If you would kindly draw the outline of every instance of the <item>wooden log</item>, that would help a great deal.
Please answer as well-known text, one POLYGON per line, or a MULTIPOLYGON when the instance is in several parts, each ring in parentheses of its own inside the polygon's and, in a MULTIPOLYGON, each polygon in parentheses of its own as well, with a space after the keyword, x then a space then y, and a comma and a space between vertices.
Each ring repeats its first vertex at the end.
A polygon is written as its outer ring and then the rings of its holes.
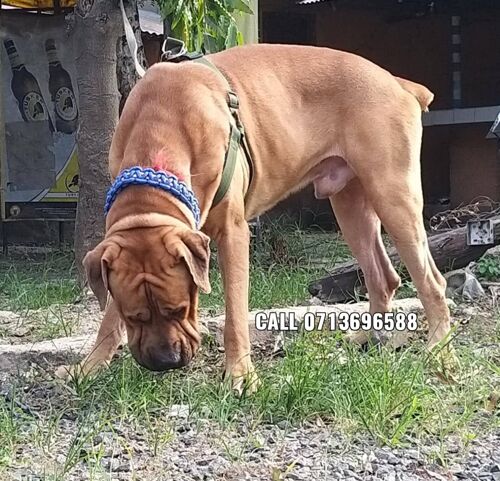
MULTIPOLYGON (((492 219, 494 227, 494 244, 474 246, 468 246, 466 237, 467 228, 463 227, 429 236, 429 247, 438 268, 443 272, 464 267, 473 261, 481 257, 492 246, 500 243, 500 216, 492 219)), ((329 276, 312 282, 309 286, 309 293, 325 302, 336 303, 354 299, 356 290, 364 288, 363 274, 356 260, 337 265, 329 276)), ((396 270, 401 271, 402 263, 395 248, 388 249, 388 254, 396 270)))

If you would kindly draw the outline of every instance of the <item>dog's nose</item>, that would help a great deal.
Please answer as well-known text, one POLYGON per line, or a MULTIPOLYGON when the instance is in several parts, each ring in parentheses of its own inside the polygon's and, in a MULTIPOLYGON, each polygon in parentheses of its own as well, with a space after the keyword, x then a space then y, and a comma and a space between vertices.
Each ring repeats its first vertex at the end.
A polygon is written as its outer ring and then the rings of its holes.
POLYGON ((167 349, 162 349, 148 350, 147 356, 141 356, 140 364, 141 364, 148 369, 154 371, 164 371, 181 367, 189 363, 181 353, 180 343, 167 349))

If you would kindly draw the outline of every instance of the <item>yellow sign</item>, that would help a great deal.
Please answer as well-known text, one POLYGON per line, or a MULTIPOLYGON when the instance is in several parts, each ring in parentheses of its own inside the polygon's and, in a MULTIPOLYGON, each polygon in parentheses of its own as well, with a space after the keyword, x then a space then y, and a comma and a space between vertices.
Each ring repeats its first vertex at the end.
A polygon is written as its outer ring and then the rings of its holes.
MULTIPOLYGON (((54 1, 52 0, 3 0, 1 5, 5 5, 19 8, 28 9, 54 9, 54 1)), ((59 4, 60 8, 64 8, 73 7, 76 5, 76 0, 60 0, 59 4)))
POLYGON ((78 198, 79 184, 79 168, 77 150, 76 144, 68 161, 61 171, 58 173, 56 183, 41 200, 43 202, 74 202, 78 198))

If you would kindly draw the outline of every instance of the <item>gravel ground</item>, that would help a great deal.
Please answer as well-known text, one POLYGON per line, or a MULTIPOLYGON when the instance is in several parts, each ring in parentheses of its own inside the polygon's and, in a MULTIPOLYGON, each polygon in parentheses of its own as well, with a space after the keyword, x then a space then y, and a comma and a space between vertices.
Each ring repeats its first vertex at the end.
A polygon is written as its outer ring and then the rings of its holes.
MULTIPOLYGON (((248 480, 263 481, 298 480, 397 481, 426 480, 449 481, 459 480, 484 481, 500 481, 500 413, 498 409, 484 415, 495 419, 489 432, 477 438, 472 434, 467 439, 451 434, 443 439, 420 439, 403 437, 401 445, 406 448, 392 448, 379 446, 365 436, 342 434, 336 425, 326 425, 320 420, 300 425, 290 425, 283 421, 275 425, 260 424, 256 427, 239 422, 225 429, 215 422, 204 419, 191 420, 183 406, 179 406, 164 415, 171 419, 169 435, 155 445, 144 431, 133 426, 113 423, 106 429, 88 439, 81 433, 82 442, 73 451, 77 459, 66 475, 58 477, 52 473, 62 473, 75 439, 78 423, 70 416, 60 419, 58 432, 50 447, 35 442, 19 446, 6 471, 0 471, 1 481, 110 480, 173 481, 227 480, 236 481, 248 480)), ((38 411, 52 398, 52 390, 64 389, 45 380, 42 389, 31 394, 38 411)), ((13 380, 0 372, 0 394, 8 392, 13 380)), ((466 340, 477 343, 477 349, 488 349, 493 347, 481 345, 481 331, 476 331, 466 340)), ((461 318, 469 318, 477 315, 477 308, 466 305, 461 308, 461 318)), ((94 316, 100 316, 94 304, 78 308, 94 316)), ((92 321, 77 332, 88 332, 96 328, 92 321)), ((482 310, 488 314, 492 306, 485 306, 482 310)), ((9 340, 17 343, 15 334, 9 340)))
MULTIPOLYGON (((461 480, 500 481, 500 429, 483 438, 472 441, 467 454, 459 454, 458 440, 451 438, 442 445, 428 445, 403 449, 380 447, 361 440, 347 438, 336 433, 334 429, 314 424, 295 428, 284 426, 264 426, 252 431, 250 435, 243 427, 230 431, 221 431, 209 422, 196 426, 181 423, 177 427, 172 440, 155 455, 144 438, 128 435, 127 449, 121 448, 116 436, 124 435, 123 429, 115 426, 114 433, 103 432, 84 448, 89 450, 99 448, 104 455, 97 461, 99 469, 91 462, 80 462, 64 480, 76 480, 93 479, 178 481, 223 480, 304 480, 391 481, 436 480, 440 481, 461 480), (444 452, 451 461, 446 466, 430 461, 437 451, 444 452)), ((25 446, 17 452, 18 464, 31 468, 9 468, 6 480, 44 480, 43 471, 51 466, 36 466, 36 454, 31 446, 25 446)), ((71 421, 66 421, 57 444, 65 446, 76 428, 71 421)), ((64 464, 64 456, 54 454, 53 465, 64 464)))

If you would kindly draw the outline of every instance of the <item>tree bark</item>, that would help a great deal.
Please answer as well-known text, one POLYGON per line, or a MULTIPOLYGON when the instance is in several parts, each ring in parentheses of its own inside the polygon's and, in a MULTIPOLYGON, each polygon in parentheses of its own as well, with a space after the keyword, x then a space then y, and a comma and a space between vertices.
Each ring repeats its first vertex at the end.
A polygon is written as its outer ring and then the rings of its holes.
POLYGON ((117 89, 116 66, 116 48, 117 40, 122 32, 120 12, 116 1, 108 0, 80 0, 75 10, 76 73, 79 96, 79 127, 77 136, 80 176, 80 187, 75 229, 75 256, 80 280, 83 285, 85 277, 82 265, 83 256, 104 237, 105 219, 103 211, 106 192, 109 185, 108 164, 108 154, 112 137, 118 118, 119 95, 117 89))
MULTIPOLYGON (((467 230, 465 226, 429 237, 429 247, 438 269, 444 272, 464 267, 484 254, 493 245, 468 246, 466 236, 467 230)), ((322 279, 312 282, 309 286, 309 293, 325 302, 336 303, 354 299, 356 290, 364 287, 363 275, 358 263, 354 261, 349 261, 341 264, 334 268, 332 274, 322 279)), ((395 248, 390 248, 387 253, 396 269, 402 264, 398 254, 395 248)), ((500 218, 493 219, 495 244, 500 244, 500 218)))

